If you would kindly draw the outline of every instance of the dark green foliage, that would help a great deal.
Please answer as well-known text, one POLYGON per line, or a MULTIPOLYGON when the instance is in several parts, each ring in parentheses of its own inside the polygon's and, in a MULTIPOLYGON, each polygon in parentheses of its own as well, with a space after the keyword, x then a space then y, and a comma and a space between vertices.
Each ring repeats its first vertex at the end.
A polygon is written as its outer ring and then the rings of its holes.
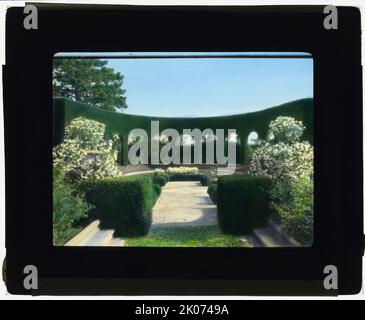
MULTIPOLYGON (((135 128, 143 128, 151 137, 151 120, 159 120, 159 129, 161 131, 167 128, 173 128, 182 133, 183 129, 190 129, 199 128, 203 130, 210 127, 212 130, 221 129, 236 129, 240 143, 237 158, 241 163, 247 163, 247 139, 250 132, 256 131, 261 139, 266 137, 268 124, 278 116, 290 116, 303 122, 305 129, 302 139, 311 142, 313 141, 313 99, 303 99, 294 101, 278 106, 255 112, 235 115, 218 117, 186 118, 151 117, 134 115, 122 113, 109 112, 84 104, 71 101, 67 99, 54 98, 54 109, 64 109, 60 111, 55 110, 53 114, 55 131, 54 142, 56 144, 63 140, 63 131, 59 128, 62 128, 74 118, 81 116, 101 122, 106 125, 106 134, 111 134, 115 133, 120 134, 123 138, 124 149, 123 154, 124 163, 128 159, 127 144, 128 133, 135 128)), ((203 147, 203 158, 205 152, 203 147)))
POLYGON ((155 183, 153 183, 153 189, 157 197, 161 194, 161 190, 162 190, 160 185, 155 183))
POLYGON ((269 205, 270 201, 269 191, 271 186, 271 182, 269 178, 265 177, 245 176, 233 176, 227 176, 219 177, 218 182, 218 222, 223 232, 229 234, 243 234, 252 232, 253 228, 263 227, 267 224, 269 216, 271 212, 269 205))
POLYGON ((153 175, 152 178, 152 182, 156 184, 157 184, 162 187, 165 186, 168 181, 168 179, 163 175, 153 175))
POLYGON ((85 181, 79 186, 85 193, 88 203, 94 206, 90 213, 95 218, 100 218, 102 228, 108 228, 115 229, 115 236, 141 236, 148 233, 151 223, 151 210, 157 197, 152 185, 150 177, 146 176, 122 177, 102 179, 85 181))
POLYGON ((87 103, 91 105, 105 110, 112 111, 116 109, 123 109, 127 108, 125 95, 125 90, 122 89, 123 77, 119 72, 115 72, 112 68, 107 67, 107 61, 96 59, 68 59, 54 59, 53 64, 53 96, 64 97, 80 102, 87 103))
POLYGON ((206 175, 200 173, 194 174, 183 174, 176 173, 172 174, 169 174, 169 181, 200 181, 203 186, 207 186, 208 185, 210 181, 210 177, 209 177, 206 175))
POLYGON ((201 176, 200 181, 203 187, 204 186, 209 186, 209 185, 211 181, 211 177, 208 175, 204 175, 206 174, 202 175, 201 176))
POLYGON ((52 131, 53 137, 53 146, 55 146, 63 142, 64 136, 65 127, 66 123, 65 118, 65 114, 64 99, 53 99, 53 116, 52 121, 53 121, 52 125, 53 133, 52 131))
POLYGON ((314 185, 312 179, 302 179, 293 184, 289 184, 285 191, 286 196, 280 199, 275 199, 273 206, 279 216, 278 222, 280 227, 284 233, 305 245, 310 246, 313 242, 313 220, 314 204, 313 200, 314 190, 314 185))
POLYGON ((156 172, 155 170, 154 175, 155 176, 162 177, 166 180, 166 184, 169 180, 169 174, 168 174, 164 172, 156 172))
POLYGON ((207 192, 209 195, 211 199, 214 204, 217 204, 218 191, 218 187, 217 183, 214 182, 210 183, 207 192))
POLYGON ((173 173, 175 174, 169 174, 169 181, 201 181, 201 174, 177 174, 173 173))
POLYGON ((53 243, 56 245, 63 245, 68 239, 70 234, 71 238, 74 234, 73 229, 75 229, 74 224, 87 216, 88 207, 81 193, 77 193, 65 176, 64 172, 59 169, 55 168, 53 170, 53 243))
POLYGON ((306 212, 307 214, 289 216, 282 220, 281 227, 284 232, 289 236, 293 238, 305 246, 309 246, 313 244, 313 223, 314 225, 313 217, 313 213, 306 212))

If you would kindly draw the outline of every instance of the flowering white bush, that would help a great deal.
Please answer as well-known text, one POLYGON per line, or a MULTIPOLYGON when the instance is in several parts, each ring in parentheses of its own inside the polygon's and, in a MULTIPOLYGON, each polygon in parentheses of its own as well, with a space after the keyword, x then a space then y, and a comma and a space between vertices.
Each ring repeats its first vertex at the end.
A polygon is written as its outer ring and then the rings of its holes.
POLYGON ((296 142, 292 144, 286 144, 281 142, 276 144, 271 144, 267 142, 266 143, 262 143, 253 150, 251 161, 251 173, 255 175, 265 176, 269 176, 276 182, 285 179, 298 180, 298 179, 312 176, 313 172, 313 147, 307 142, 296 142))
POLYGON ((280 116, 271 122, 269 126, 269 131, 273 136, 276 142, 280 141, 286 143, 291 143, 299 140, 302 135, 305 128, 301 122, 294 119, 295 118, 289 117, 280 116))
POLYGON ((160 174, 164 174, 165 172, 165 170, 160 168, 156 168, 154 171, 154 172, 156 175, 160 174))
POLYGON ((279 216, 280 223, 283 230, 298 240, 305 244, 311 244, 313 232, 313 148, 307 141, 301 142, 299 141, 304 129, 302 123, 290 117, 279 117, 270 123, 269 128, 274 138, 268 138, 268 140, 257 140, 251 149, 251 153, 250 173, 254 175, 271 177, 273 183, 273 187, 271 191, 272 206, 279 216))
POLYGON ((168 167, 167 169, 167 173, 172 174, 197 174, 199 170, 197 167, 168 167))
POLYGON ((263 175, 271 177, 275 185, 283 180, 289 179, 296 182, 299 179, 312 177, 313 173, 313 147, 307 142, 298 142, 303 132, 304 128, 301 122, 289 117, 279 116, 269 124, 269 130, 274 138, 270 137, 267 141, 258 139, 252 147, 250 172, 255 175, 263 175))
POLYGON ((104 140, 105 125, 101 123, 83 118, 75 118, 66 128, 64 142, 57 146, 53 150, 53 155, 54 167, 60 167, 72 177, 77 179, 100 178, 118 176, 122 174, 116 163, 117 151, 113 149, 113 140, 104 140))
POLYGON ((104 139, 105 125, 96 121, 91 120, 83 118, 84 117, 80 117, 72 120, 70 124, 65 128, 65 139, 78 141, 80 147, 88 149, 94 149, 98 147, 105 142, 104 139))

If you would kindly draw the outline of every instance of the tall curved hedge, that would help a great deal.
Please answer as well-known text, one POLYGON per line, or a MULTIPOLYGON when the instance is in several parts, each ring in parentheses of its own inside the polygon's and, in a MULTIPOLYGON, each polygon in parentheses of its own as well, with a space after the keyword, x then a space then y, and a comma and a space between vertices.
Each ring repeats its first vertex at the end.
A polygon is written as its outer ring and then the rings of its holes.
POLYGON ((270 122, 279 116, 290 116, 298 120, 302 121, 306 128, 303 135, 303 140, 307 140, 313 143, 313 99, 309 98, 297 100, 256 112, 225 116, 215 117, 181 118, 161 117, 152 117, 113 112, 104 110, 64 98, 54 98, 53 103, 53 142, 55 146, 62 141, 65 126, 74 118, 81 116, 101 122, 106 125, 106 135, 119 134, 123 141, 123 161, 126 162, 128 158, 128 135, 131 130, 138 128, 144 129, 150 136, 151 132, 151 121, 159 121, 160 131, 169 128, 173 128, 177 130, 182 134, 182 129, 193 129, 198 128, 202 130, 209 128, 214 130, 219 129, 235 129, 241 142, 238 159, 243 163, 247 162, 247 138, 252 131, 257 132, 260 138, 264 138, 267 133, 267 129, 270 122))

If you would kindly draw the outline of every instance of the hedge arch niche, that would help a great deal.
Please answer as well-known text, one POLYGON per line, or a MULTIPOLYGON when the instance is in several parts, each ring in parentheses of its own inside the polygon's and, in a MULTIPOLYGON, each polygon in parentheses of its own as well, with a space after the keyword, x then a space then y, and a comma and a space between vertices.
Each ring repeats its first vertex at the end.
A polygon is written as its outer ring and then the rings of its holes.
POLYGON ((247 139, 247 143, 248 145, 252 145, 256 143, 255 142, 259 139, 259 136, 256 131, 252 131, 248 136, 247 139))

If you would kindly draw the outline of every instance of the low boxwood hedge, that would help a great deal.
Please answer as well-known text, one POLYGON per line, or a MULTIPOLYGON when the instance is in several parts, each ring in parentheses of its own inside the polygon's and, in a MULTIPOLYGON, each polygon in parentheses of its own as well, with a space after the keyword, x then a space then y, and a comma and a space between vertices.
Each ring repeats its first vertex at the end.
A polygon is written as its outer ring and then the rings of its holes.
POLYGON ((201 177, 200 181, 203 187, 204 186, 209 186, 211 182, 211 177, 208 175, 202 174, 201 177))
POLYGON ((243 234, 252 232, 253 228, 263 227, 267 225, 271 211, 269 205, 270 199, 268 191, 270 191, 271 181, 268 177, 245 176, 224 176, 218 178, 217 196, 218 221, 221 229, 224 233, 231 234, 243 234))
POLYGON ((199 181, 204 186, 208 186, 210 179, 211 178, 206 175, 199 173, 197 174, 169 174, 169 181, 199 181))
POLYGON ((209 194, 210 198, 214 204, 217 204, 217 195, 218 197, 217 191, 218 193, 217 188, 218 190, 217 186, 217 183, 215 182, 213 182, 209 184, 207 192, 209 194))
POLYGON ((168 179, 163 175, 155 175, 153 176, 152 177, 152 182, 159 185, 159 186, 163 187, 168 181, 168 179))
POLYGON ((169 181, 169 174, 164 172, 159 172, 155 171, 154 174, 154 176, 159 176, 164 177, 166 181, 169 181))
POLYGON ((157 198, 161 193, 161 186, 158 184, 157 183, 153 183, 153 189, 155 193, 155 194, 157 198))
POLYGON ((115 236, 139 236, 146 235, 150 229, 151 221, 151 210, 158 196, 152 186, 151 177, 145 176, 136 176, 132 177, 122 177, 93 180, 89 180, 81 183, 80 188, 85 194, 86 199, 89 204, 93 206, 89 214, 91 217, 100 219, 101 223, 101 227, 115 229, 115 236))

